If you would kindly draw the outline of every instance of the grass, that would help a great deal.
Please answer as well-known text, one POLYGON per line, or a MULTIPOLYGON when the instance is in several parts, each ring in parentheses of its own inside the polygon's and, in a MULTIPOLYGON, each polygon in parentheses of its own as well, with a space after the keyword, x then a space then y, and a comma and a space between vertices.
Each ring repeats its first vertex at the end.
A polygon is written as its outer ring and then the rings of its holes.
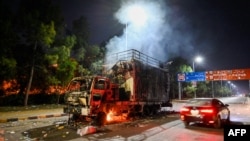
POLYGON ((42 105, 37 105, 21 106, 6 106, 0 107, 0 112, 4 112, 17 111, 25 111, 36 110, 40 109, 38 110, 47 109, 55 109, 64 107, 64 105, 58 104, 44 104, 42 105))

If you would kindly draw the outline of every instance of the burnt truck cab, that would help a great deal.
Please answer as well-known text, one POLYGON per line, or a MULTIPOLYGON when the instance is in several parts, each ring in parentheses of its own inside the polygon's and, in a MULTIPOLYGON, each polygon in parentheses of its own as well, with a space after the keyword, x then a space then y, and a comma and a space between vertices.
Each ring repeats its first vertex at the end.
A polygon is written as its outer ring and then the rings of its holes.
POLYGON ((84 117, 94 119, 98 114, 102 113, 106 113, 105 109, 102 105, 102 101, 113 100, 115 99, 115 95, 113 93, 114 89, 118 89, 118 85, 117 87, 113 84, 111 84, 108 78, 100 76, 87 76, 83 77, 76 77, 71 80, 67 88, 64 99, 66 104, 64 108, 64 113, 72 114, 74 118, 84 117))

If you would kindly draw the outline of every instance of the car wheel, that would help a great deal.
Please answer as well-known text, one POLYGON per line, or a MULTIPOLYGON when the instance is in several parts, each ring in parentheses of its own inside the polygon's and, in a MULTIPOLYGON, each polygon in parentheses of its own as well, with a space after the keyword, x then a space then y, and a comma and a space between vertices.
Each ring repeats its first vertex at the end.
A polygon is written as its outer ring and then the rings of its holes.
POLYGON ((222 124, 220 116, 217 116, 214 121, 214 128, 218 128, 216 129, 221 128, 221 124, 222 124))
POLYGON ((230 124, 231 120, 230 122, 230 111, 228 109, 228 115, 226 123, 229 124, 230 124))
POLYGON ((185 127, 188 127, 190 122, 186 121, 183 121, 185 127))
POLYGON ((227 125, 231 124, 230 123, 230 115, 229 114, 226 120, 225 123, 227 125))

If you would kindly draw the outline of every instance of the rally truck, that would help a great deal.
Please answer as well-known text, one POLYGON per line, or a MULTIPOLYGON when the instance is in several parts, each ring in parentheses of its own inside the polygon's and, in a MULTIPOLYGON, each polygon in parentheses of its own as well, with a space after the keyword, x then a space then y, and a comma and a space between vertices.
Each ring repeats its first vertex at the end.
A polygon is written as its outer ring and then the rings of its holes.
POLYGON ((127 51, 116 53, 107 58, 102 75, 86 76, 76 77, 72 79, 68 86, 67 91, 65 94, 65 101, 67 105, 64 108, 64 113, 69 113, 69 122, 91 121, 99 125, 103 125, 112 120, 124 120, 138 116, 148 116, 156 114, 160 111, 162 107, 171 107, 169 96, 169 85, 170 85, 168 69, 165 64, 159 61, 136 50, 132 49, 127 51))

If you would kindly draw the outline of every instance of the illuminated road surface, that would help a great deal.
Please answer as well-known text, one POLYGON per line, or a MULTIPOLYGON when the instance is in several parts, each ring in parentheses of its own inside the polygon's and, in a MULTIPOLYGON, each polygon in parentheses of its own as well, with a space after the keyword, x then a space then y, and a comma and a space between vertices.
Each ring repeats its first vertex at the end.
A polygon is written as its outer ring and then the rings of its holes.
MULTIPOLYGON (((22 133, 30 129, 32 129, 39 128, 47 126, 52 125, 56 122, 65 122, 67 119, 67 117, 53 117, 55 118, 38 119, 32 120, 20 121, 4 123, 0 123, 0 131, 3 132, 5 140, 3 141, 30 141, 27 137, 23 136, 22 133)), ((1 139, 0 137, 0 141, 2 141, 1 139)))
MULTIPOLYGON (((114 141, 133 141, 137 140, 154 141, 201 141, 199 140, 206 141, 223 141, 223 129, 215 129, 211 127, 202 126, 194 124, 187 128, 186 129, 180 120, 178 120, 168 123, 149 129, 138 134, 135 134, 128 137, 123 137, 122 135, 123 131, 130 130, 126 128, 122 129, 120 135, 116 135, 106 138, 101 138, 103 139, 97 138, 106 133, 96 133, 91 135, 85 136, 76 136, 76 138, 70 141, 94 140, 107 141, 109 140, 114 141)), ((30 129, 42 127, 55 124, 54 122, 67 120, 67 117, 62 117, 58 118, 52 118, 36 120, 29 120, 20 122, 4 123, 0 123, 0 129, 5 129, 5 139, 9 141, 13 140, 18 141, 27 140, 20 134, 24 131, 30 129)), ((230 106, 229 107, 231 111, 231 118, 232 124, 250 124, 250 101, 247 103, 242 103, 242 98, 233 98, 223 99, 228 102, 230 106)), ((178 105, 174 105, 175 110, 179 111, 177 110, 184 104, 182 103, 178 105)), ((72 132, 76 135, 76 130, 72 132)), ((136 129, 140 130, 140 126, 136 129)))
MULTIPOLYGON (((186 129, 182 123, 180 123, 173 126, 165 129, 163 124, 162 128, 166 130, 164 130, 160 132, 157 132, 156 134, 149 137, 144 140, 147 141, 157 141, 161 140, 166 141, 222 141, 224 140, 223 135, 223 129, 215 129, 211 127, 206 127, 194 125, 189 125, 191 126, 187 128, 186 129)), ((178 123, 178 121, 175 122, 178 123)), ((166 124, 165 126, 167 126, 166 124)))
MULTIPOLYGON (((223 129, 215 129, 210 127, 206 127, 202 126, 192 125, 191 124, 189 128, 185 128, 183 124, 180 120, 176 120, 153 128, 151 128, 138 134, 133 135, 128 137, 123 136, 125 130, 130 130, 129 128, 125 128, 119 131, 119 136, 118 134, 111 136, 107 138, 99 138, 104 134, 109 134, 109 132, 97 133, 86 136, 78 136, 74 130, 70 131, 70 134, 76 134, 75 139, 69 141, 86 141, 90 140, 109 141, 135 141, 139 140, 156 141, 162 140, 161 141, 198 141, 202 140, 203 141, 223 141, 223 129)), ((52 119, 42 119, 44 120, 39 120, 19 122, 2 124, 2 127, 5 127, 5 139, 11 141, 26 141, 28 138, 21 136, 22 132, 27 130, 41 127, 53 124, 54 122, 60 120, 52 119)), ((136 127, 136 130, 141 130, 140 127, 136 127)), ((62 129, 61 135, 64 134, 62 129)), ((43 131, 38 131, 42 134, 43 131)), ((66 118, 62 118, 63 121, 66 118)), ((52 132, 48 134, 52 134, 52 132)))
POLYGON ((176 121, 171 122, 145 131, 139 134, 126 138, 121 135, 108 138, 98 139, 98 133, 94 136, 90 137, 82 137, 77 139, 69 140, 72 141, 92 140, 105 141, 223 141, 224 137, 223 136, 223 129, 215 129, 211 127, 200 126, 194 125, 190 125, 190 127, 186 129, 180 120, 176 120, 176 121))

